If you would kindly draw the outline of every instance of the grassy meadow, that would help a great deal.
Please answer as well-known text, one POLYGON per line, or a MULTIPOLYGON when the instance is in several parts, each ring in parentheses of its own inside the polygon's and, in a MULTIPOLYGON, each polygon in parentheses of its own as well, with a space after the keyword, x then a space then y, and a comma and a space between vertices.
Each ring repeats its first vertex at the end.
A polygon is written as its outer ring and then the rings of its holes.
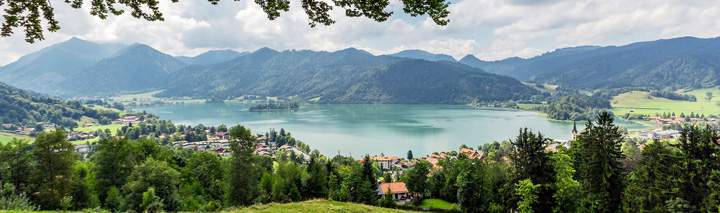
POLYGON ((460 208, 457 204, 448 202, 444 200, 438 199, 423 199, 419 207, 423 208, 424 209, 430 209, 449 210, 460 210, 460 208))
POLYGON ((310 200, 310 201, 287 203, 279 204, 280 203, 275 203, 251 206, 246 208, 229 210, 225 212, 242 213, 285 213, 308 212, 316 212, 320 213, 329 212, 337 212, 360 213, 370 212, 381 213, 393 213, 412 212, 402 210, 383 208, 379 207, 353 203, 322 200, 310 200))
POLYGON ((720 89, 716 88, 701 89, 688 91, 682 93, 694 95, 697 99, 695 102, 669 99, 651 96, 648 92, 635 91, 624 93, 613 98, 611 102, 612 106, 612 111, 617 115, 622 115, 629 113, 634 115, 639 114, 644 114, 651 115, 674 112, 677 115, 683 113, 687 115, 691 113, 698 113, 707 115, 712 114, 720 114, 720 97, 715 97, 709 100, 706 97, 706 93, 710 92, 715 96, 720 96, 720 89))
POLYGON ((0 132, 0 144, 4 144, 10 141, 14 138, 31 141, 34 139, 31 137, 23 135, 19 135, 5 132, 0 132))

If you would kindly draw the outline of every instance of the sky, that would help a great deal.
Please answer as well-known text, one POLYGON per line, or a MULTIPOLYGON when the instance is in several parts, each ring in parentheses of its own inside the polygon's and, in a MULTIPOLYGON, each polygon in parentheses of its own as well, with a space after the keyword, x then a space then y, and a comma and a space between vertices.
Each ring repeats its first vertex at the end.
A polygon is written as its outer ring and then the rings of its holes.
POLYGON ((0 65, 5 65, 24 55, 56 43, 75 37, 97 42, 144 43, 170 54, 192 56, 211 49, 233 49, 239 51, 253 51, 262 47, 268 47, 279 50, 298 49, 324 50, 331 51, 353 47, 366 50, 375 54, 386 54, 408 49, 420 49, 436 53, 448 54, 459 59, 467 54, 472 54, 483 60, 496 60, 514 56, 532 57, 558 48, 585 45, 620 45, 636 42, 684 36, 709 37, 720 37, 720 0, 645 0, 639 1, 617 0, 451 0, 449 22, 448 26, 437 26, 427 16, 411 17, 402 13, 400 0, 392 0, 388 10, 394 12, 393 16, 385 22, 377 22, 364 18, 345 17, 342 8, 335 8, 331 14, 337 22, 330 26, 309 27, 307 18, 298 0, 292 0, 290 11, 282 13, 278 19, 270 21, 254 1, 246 0, 235 1, 225 0, 214 6, 203 0, 188 0, 173 3, 169 0, 161 0, 161 9, 166 17, 164 22, 150 22, 136 19, 127 14, 102 20, 89 14, 88 5, 80 9, 72 9, 62 1, 53 1, 57 18, 63 29, 54 33, 46 32, 46 40, 32 44, 25 43, 22 29, 17 30, 14 36, 0 38, 0 65))

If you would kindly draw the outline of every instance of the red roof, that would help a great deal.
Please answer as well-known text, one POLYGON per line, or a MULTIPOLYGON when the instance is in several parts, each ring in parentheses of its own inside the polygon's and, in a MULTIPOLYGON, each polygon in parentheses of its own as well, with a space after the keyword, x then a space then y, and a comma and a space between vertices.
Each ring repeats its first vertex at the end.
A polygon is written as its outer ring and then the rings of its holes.
POLYGON ((372 160, 379 161, 395 161, 399 160, 399 157, 393 156, 374 156, 373 155, 372 160))
POLYGON ((407 193, 409 192, 404 182, 393 182, 391 183, 383 183, 379 185, 380 193, 381 194, 385 194, 389 192, 393 194, 407 193))

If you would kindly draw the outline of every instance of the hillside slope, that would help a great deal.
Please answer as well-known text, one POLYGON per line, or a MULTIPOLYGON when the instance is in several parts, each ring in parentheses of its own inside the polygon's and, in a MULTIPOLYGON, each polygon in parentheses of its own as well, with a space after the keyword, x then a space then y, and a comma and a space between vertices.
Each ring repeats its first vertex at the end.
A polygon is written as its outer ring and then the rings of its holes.
POLYGON ((211 66, 193 67, 180 71, 178 77, 171 81, 170 85, 160 96, 170 96, 209 97, 224 99, 247 95, 282 96, 298 96, 302 98, 320 97, 322 103, 466 103, 473 98, 486 101, 520 99, 528 98, 538 92, 514 79, 489 73, 456 63, 439 62, 384 56, 375 56, 363 51, 351 48, 335 52, 293 51, 278 52, 270 49, 262 49, 228 62, 211 66))
POLYGON ((622 46, 609 46, 605 47, 587 46, 559 49, 533 58, 510 61, 480 62, 472 60, 460 60, 465 64, 523 80, 552 83, 575 88, 605 88, 642 87, 663 88, 667 87, 682 88, 699 88, 716 86, 720 84, 720 38, 710 38, 706 39, 690 37, 677 38, 635 43, 622 46))
POLYGON ((0 83, 0 122, 4 123, 24 125, 35 125, 38 123, 49 123, 65 127, 75 127, 77 121, 84 117, 95 119, 95 120, 108 122, 118 117, 117 113, 109 112, 102 112, 82 106, 79 102, 69 102, 22 90, 13 87, 6 84, 0 83))
POLYGON ((115 54, 102 60, 79 73, 72 75, 58 85, 70 94, 77 96, 105 95, 116 94, 122 92, 130 92, 147 91, 164 87, 170 76, 185 65, 182 61, 156 50, 149 46, 142 44, 134 44, 120 50, 115 54))
POLYGON ((60 83, 77 74, 96 63, 102 59, 113 54, 124 46, 117 44, 98 44, 86 41, 76 38, 71 39, 51 46, 22 57, 18 60, 5 66, 0 69, 0 82, 4 82, 23 89, 52 94, 59 94, 64 92, 62 88, 56 87, 60 83))

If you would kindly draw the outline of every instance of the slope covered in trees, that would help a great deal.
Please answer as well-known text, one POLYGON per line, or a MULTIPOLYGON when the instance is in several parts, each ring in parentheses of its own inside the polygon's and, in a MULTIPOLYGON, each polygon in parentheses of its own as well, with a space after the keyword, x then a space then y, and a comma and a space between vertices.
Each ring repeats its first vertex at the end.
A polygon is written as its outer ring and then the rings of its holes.
POLYGON ((482 101, 525 99, 538 92, 514 79, 489 73, 459 64, 383 56, 375 56, 363 51, 351 48, 335 52, 292 51, 279 52, 269 49, 262 49, 228 62, 204 67, 190 67, 182 71, 161 95, 166 96, 212 97, 224 99, 246 95, 284 96, 298 96, 304 98, 320 97, 320 102, 329 103, 466 103, 475 97, 482 101))
POLYGON ((634 43, 626 45, 601 47, 595 46, 587 46, 559 49, 533 58, 516 60, 508 60, 489 62, 480 61, 469 58, 460 62, 492 72, 510 76, 523 80, 554 83, 563 86, 579 88, 592 88, 648 87, 661 89, 666 87, 681 88, 697 88, 717 86, 720 82, 720 38, 709 38, 682 37, 676 38, 634 43))
POLYGON ((73 101, 65 101, 26 91, 18 89, 2 83, 0 83, 0 122, 4 123, 35 126, 39 123, 53 124, 65 127, 76 127, 77 123, 82 117, 86 117, 94 119, 101 123, 108 123, 117 118, 118 114, 114 112, 99 111, 85 107, 79 102, 73 101))

